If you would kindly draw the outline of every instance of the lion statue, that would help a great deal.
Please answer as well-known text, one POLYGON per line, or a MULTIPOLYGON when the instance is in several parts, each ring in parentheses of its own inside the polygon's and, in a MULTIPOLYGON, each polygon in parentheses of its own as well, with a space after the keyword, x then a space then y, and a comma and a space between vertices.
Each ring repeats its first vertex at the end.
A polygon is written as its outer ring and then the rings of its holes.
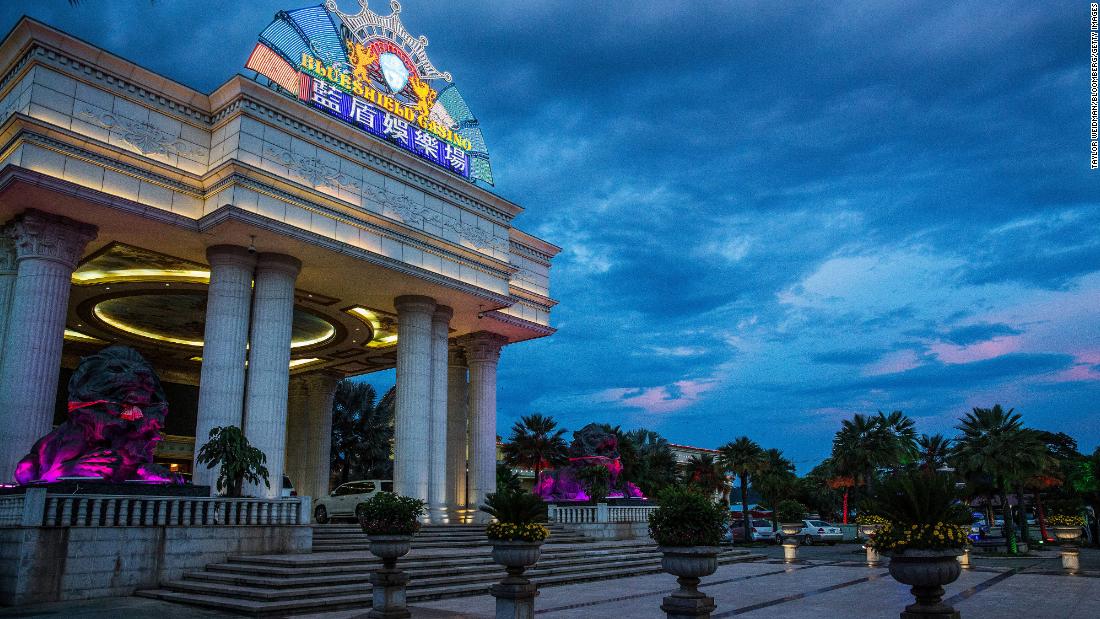
POLYGON ((68 407, 69 419, 35 443, 30 452, 16 465, 15 480, 20 484, 56 480, 63 477, 99 477, 114 482, 139 480, 180 483, 180 477, 153 463, 153 455, 168 409, 160 382, 150 366, 138 352, 129 347, 113 345, 82 359, 68 383, 68 407))

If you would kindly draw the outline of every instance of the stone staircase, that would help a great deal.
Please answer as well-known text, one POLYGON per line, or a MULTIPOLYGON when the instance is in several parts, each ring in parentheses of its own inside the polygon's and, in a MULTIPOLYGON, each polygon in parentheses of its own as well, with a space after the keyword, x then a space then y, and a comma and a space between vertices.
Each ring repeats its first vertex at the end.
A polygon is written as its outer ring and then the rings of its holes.
MULTIPOLYGON (((488 541, 484 533, 485 525, 477 524, 457 524, 455 525, 424 525, 419 533, 413 538, 413 548, 470 548, 487 545, 488 541)), ((367 551, 369 543, 367 537, 358 525, 330 525, 313 525, 313 552, 367 551)), ((547 543, 559 544, 572 543, 587 543, 591 540, 583 535, 557 524, 548 525, 552 533, 547 543)))
MULTIPOLYGON (((141 590, 136 595, 256 616, 274 617, 357 608, 365 609, 371 606, 370 572, 381 563, 366 551, 365 537, 357 528, 334 525, 315 526, 314 554, 230 557, 226 562, 208 565, 203 571, 186 573, 180 580, 164 582, 159 589, 141 590)), ((450 525, 442 527, 427 527, 415 538, 413 551, 397 564, 411 576, 407 592, 409 604, 427 600, 484 594, 505 575, 502 567, 492 562, 482 526, 450 525)), ((544 545, 541 560, 526 573, 542 587, 660 572, 660 555, 650 540, 600 542, 583 539, 561 527, 554 527, 554 536, 544 545)), ((762 559, 741 550, 727 550, 720 557, 721 564, 762 559)))

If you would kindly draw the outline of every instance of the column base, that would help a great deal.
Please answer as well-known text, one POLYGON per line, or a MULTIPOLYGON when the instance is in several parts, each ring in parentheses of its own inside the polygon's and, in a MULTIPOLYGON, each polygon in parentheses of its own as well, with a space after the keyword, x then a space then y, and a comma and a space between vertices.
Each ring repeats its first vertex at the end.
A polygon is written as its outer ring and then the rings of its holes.
POLYGON ((783 543, 784 563, 794 563, 798 561, 797 554, 798 543, 785 542, 783 543))
POLYGON ((709 619, 716 606, 713 598, 700 593, 696 596, 679 596, 678 592, 664 598, 660 607, 665 612, 668 619, 709 619))
POLYGON ((382 569, 372 573, 369 580, 373 588, 372 608, 366 616, 370 619, 410 619, 411 615, 406 606, 406 586, 409 580, 409 576, 401 570, 393 569, 382 569))
POLYGON ((496 599, 496 619, 534 619, 534 600, 538 593, 537 586, 524 578, 520 578, 521 582, 501 582, 490 587, 490 592, 496 599))
POLYGON ((1074 573, 1078 572, 1080 568, 1079 561, 1079 550, 1074 547, 1062 547, 1060 554, 1062 567, 1069 573, 1074 573))

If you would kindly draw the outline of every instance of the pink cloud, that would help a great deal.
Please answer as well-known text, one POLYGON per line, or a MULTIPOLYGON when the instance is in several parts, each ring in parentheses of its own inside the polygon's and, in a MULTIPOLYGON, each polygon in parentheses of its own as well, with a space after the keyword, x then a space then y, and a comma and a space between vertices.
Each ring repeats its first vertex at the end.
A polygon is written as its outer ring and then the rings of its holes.
POLYGON ((704 380, 682 380, 668 385, 636 389, 624 388, 613 388, 599 392, 594 399, 601 402, 612 402, 619 406, 639 408, 646 412, 655 414, 675 412, 696 403, 704 394, 718 386, 717 380, 709 379, 704 380))
POLYGON ((952 364, 962 364, 994 358, 1010 353, 1019 351, 1021 347, 1020 336, 1004 336, 966 346, 961 346, 944 342, 937 342, 929 346, 929 350, 945 363, 952 364))
POLYGON ((861 373, 865 376, 873 376, 896 373, 906 371, 918 367, 921 363, 919 358, 915 351, 911 350, 902 350, 889 353, 884 355, 875 362, 865 367, 861 373))

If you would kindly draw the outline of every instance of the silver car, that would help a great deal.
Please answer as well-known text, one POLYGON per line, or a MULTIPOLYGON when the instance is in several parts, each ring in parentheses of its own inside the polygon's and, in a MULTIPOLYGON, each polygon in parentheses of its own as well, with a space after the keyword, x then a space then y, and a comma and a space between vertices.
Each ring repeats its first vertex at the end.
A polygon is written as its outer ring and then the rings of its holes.
POLYGON ((314 518, 317 523, 324 524, 335 518, 355 518, 355 510, 358 504, 370 498, 379 492, 393 492, 393 480, 361 480, 344 483, 336 488, 326 497, 320 497, 315 500, 314 518))
POLYGON ((843 540, 843 534, 840 528, 824 521, 807 519, 802 521, 804 527, 797 536, 798 540, 804 545, 812 545, 815 543, 825 543, 832 545, 843 540))

